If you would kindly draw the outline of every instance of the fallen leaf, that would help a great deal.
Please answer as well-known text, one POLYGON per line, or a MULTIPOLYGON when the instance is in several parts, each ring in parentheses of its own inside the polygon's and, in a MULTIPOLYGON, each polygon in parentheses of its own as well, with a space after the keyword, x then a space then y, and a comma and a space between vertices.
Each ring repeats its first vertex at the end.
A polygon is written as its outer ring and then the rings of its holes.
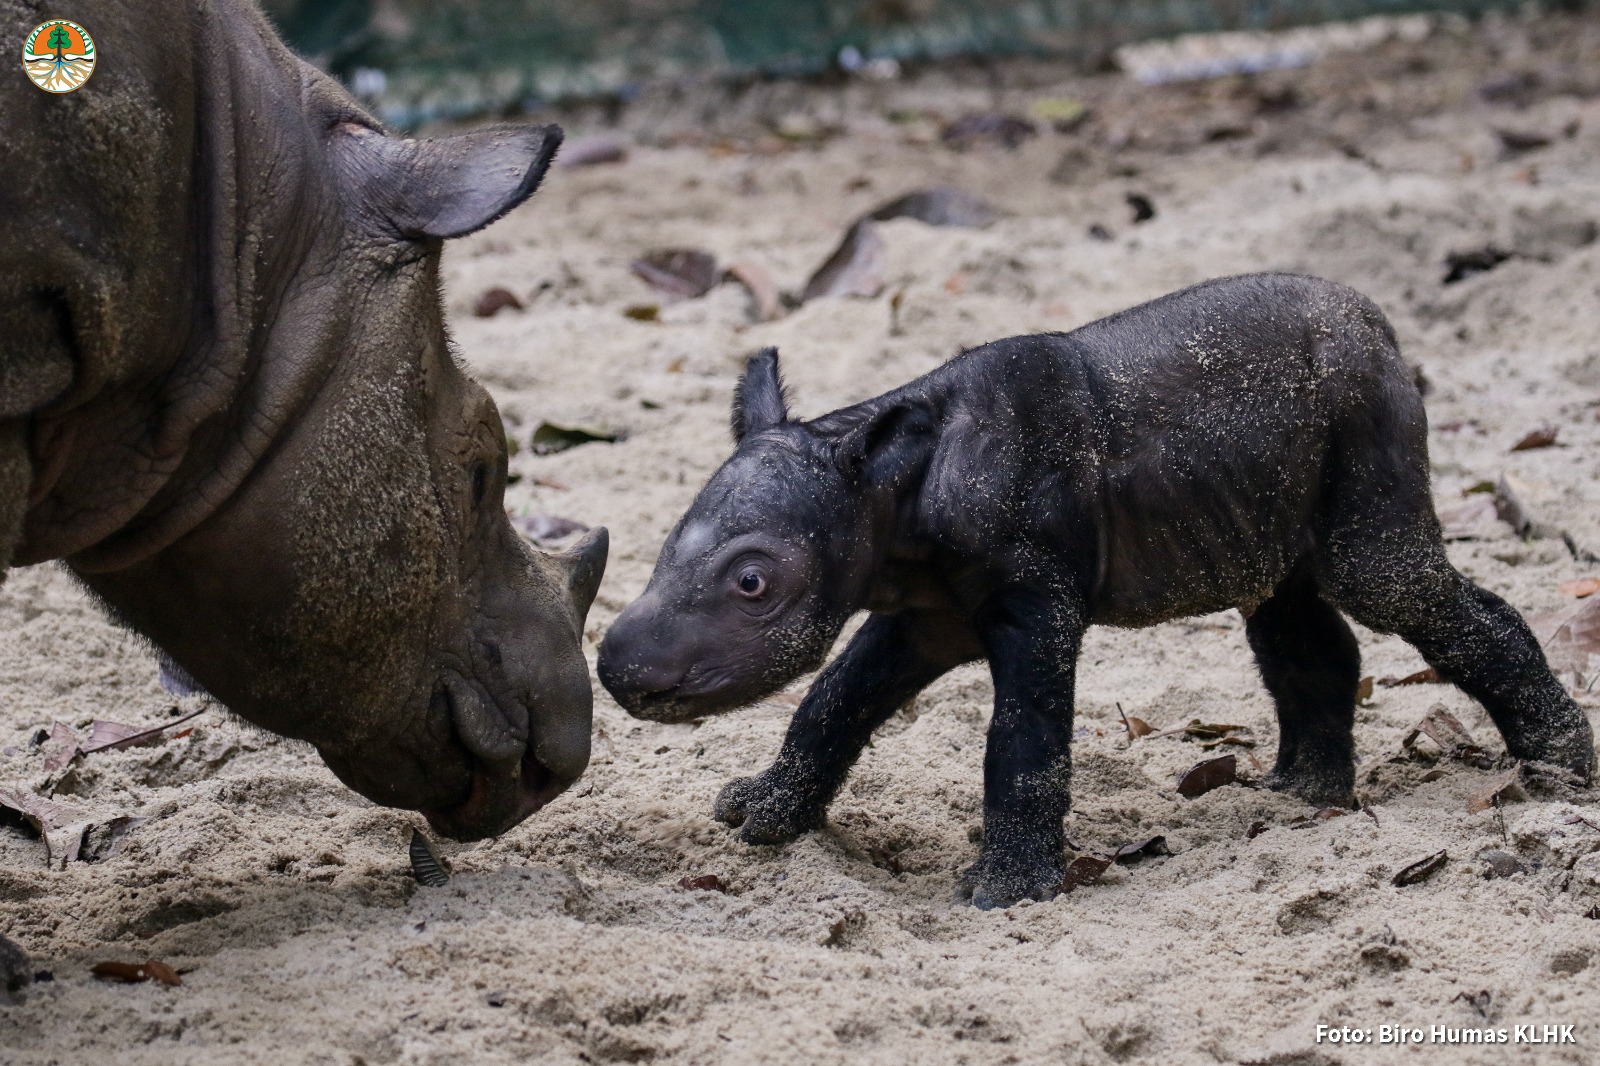
POLYGON ((1151 734, 1152 739, 1181 735, 1184 739, 1198 742, 1202 748, 1209 749, 1225 744, 1252 747, 1257 743, 1252 737, 1244 735, 1253 732, 1249 727, 1241 725, 1205 723, 1195 718, 1185 725, 1151 734))
POLYGON ((513 525, 535 541, 546 545, 563 539, 575 533, 587 531, 590 527, 574 520, 552 515, 534 514, 535 515, 516 516, 511 519, 513 525))
POLYGON ((1377 683, 1385 687, 1407 686, 1412 685, 1442 683, 1442 679, 1435 668, 1428 667, 1402 677, 1386 676, 1380 679, 1377 683))
POLYGON ((713 255, 697 249, 659 249, 647 253, 630 263, 631 270, 654 288, 672 297, 689 299, 701 297, 717 284, 719 273, 713 255))
POLYGON ((1502 147, 1502 155, 1507 158, 1549 146, 1553 142, 1549 136, 1533 131, 1496 128, 1495 133, 1502 147))
POLYGON ((1349 809, 1335 807, 1324 807, 1308 815, 1297 817, 1287 824, 1290 829, 1299 829, 1308 828, 1352 813, 1349 809))
POLYGON ((1147 857, 1165 856, 1169 854, 1164 835, 1156 835, 1142 841, 1125 844, 1117 849, 1112 856, 1114 862, 1132 863, 1147 857))
POLYGON ((1439 871, 1448 861, 1448 852, 1442 850, 1405 867, 1394 875, 1391 882, 1398 887, 1404 887, 1420 883, 1427 880, 1439 871))
POLYGON ((1122 709, 1119 702, 1117 708, 1121 717, 1130 742, 1135 739, 1150 735, 1154 732, 1153 727, 1147 722, 1139 718, 1127 716, 1122 709))
POLYGON ((875 297, 885 286, 884 271, 887 248, 874 223, 868 219, 862 219, 851 226, 841 243, 828 259, 810 278, 801 294, 801 303, 820 297, 875 297))
POLYGON ((413 828, 408 849, 410 863, 414 879, 423 887, 441 887, 448 883, 450 876, 447 868, 435 852, 431 843, 419 830, 413 828))
POLYGON ((502 287, 493 287, 481 294, 474 303, 473 312, 477 318, 490 318, 505 309, 522 310, 523 303, 510 291, 502 287))
POLYGON ((1237 780, 1236 758, 1232 754, 1199 762, 1181 776, 1177 784, 1177 792, 1187 798, 1193 799, 1219 787, 1232 783, 1237 780))
POLYGON ((1565 824, 1581 824, 1600 833, 1600 825, 1593 822, 1579 814, 1573 813, 1563 820, 1565 824))
POLYGON ((1493 498, 1477 497, 1458 505, 1441 510, 1438 514, 1443 539, 1447 541, 1475 539, 1494 535, 1495 531, 1493 524, 1499 520, 1498 509, 1493 498))
POLYGON ((152 980, 165 985, 175 987, 183 985, 181 977, 172 967, 156 960, 149 960, 143 963, 131 963, 116 961, 104 961, 96 963, 90 970, 93 975, 100 978, 117 980, 127 983, 139 983, 152 980))
POLYGON ((1487 768, 1491 763, 1484 749, 1477 745, 1463 725, 1440 704, 1434 707, 1417 726, 1412 729, 1402 741, 1402 748, 1408 750, 1414 748, 1419 737, 1426 734, 1438 747, 1443 755, 1482 768, 1487 768))
POLYGON ((760 264, 747 260, 741 260, 728 267, 725 275, 743 286, 751 296, 754 303, 755 316, 758 321, 772 321, 782 316, 783 308, 778 289, 769 272, 760 264))
POLYGON ((538 486, 558 491, 570 491, 570 486, 552 478, 536 476, 530 479, 531 483, 538 486))
POLYGON ((1503 475, 1497 482, 1493 496, 1497 517, 1512 527, 1517 536, 1525 539, 1540 534, 1540 528, 1515 491, 1509 477, 1503 475))
POLYGON ((728 889, 724 881, 716 874, 705 874, 697 876, 686 876, 677 883, 679 887, 687 891, 713 891, 721 893, 727 893, 728 889))
POLYGON ((1443 279, 1443 284, 1448 285, 1458 283, 1477 274, 1488 272, 1512 257, 1512 253, 1506 252, 1492 246, 1488 246, 1479 249, 1462 252, 1453 252, 1448 254, 1445 261, 1446 273, 1443 279))
POLYGON ((660 320, 660 306, 655 304, 637 304, 626 307, 623 312, 624 316, 635 321, 648 322, 656 322, 660 320))
POLYGON ((1370 675, 1363 677, 1359 680, 1356 697, 1358 703, 1365 703, 1371 700, 1374 692, 1374 678, 1370 675))
POLYGON ((46 848, 47 867, 61 869, 79 857, 86 835, 97 818, 93 813, 85 809, 51 800, 19 789, 0 789, 0 809, 12 811, 41 836, 46 848))
POLYGON ((998 214, 986 200, 975 194, 951 187, 930 187, 909 192, 878 207, 867 216, 876 221, 886 221, 898 218, 911 218, 931 226, 969 228, 983 228, 993 224, 998 214))
POLYGON ((623 138, 613 134, 603 133, 573 138, 564 143, 557 157, 557 165, 566 168, 575 168, 624 162, 629 155, 629 142, 623 138))
POLYGON ((1557 672, 1588 671, 1591 656, 1600 654, 1600 595, 1582 599, 1574 606, 1552 614, 1530 616, 1528 621, 1545 652, 1551 668, 1557 672))
POLYGON ((1424 783, 1428 783, 1442 779, 1449 775, 1445 770, 1435 768, 1424 773, 1420 780, 1424 783))
POLYGON ((1552 446, 1556 443, 1559 431, 1557 427, 1547 425, 1538 428, 1528 433, 1517 441, 1511 448, 1510 452, 1516 452, 1546 448, 1552 446))
POLYGON ((1600 904, 1592 905, 1589 910, 1584 913, 1584 917, 1591 920, 1600 920, 1600 904))
POLYGON ((542 456, 554 454, 587 443, 595 442, 614 443, 622 439, 622 434, 596 427, 566 426, 544 421, 537 426, 531 437, 530 446, 533 453, 542 456))
POLYGON ((1037 127, 1033 122, 1015 115, 1000 113, 983 113, 966 115, 946 125, 939 136, 945 145, 960 151, 991 145, 1014 149, 1038 133, 1037 127))
POLYGON ((1090 855, 1079 855, 1068 865, 1058 890, 1063 894, 1069 893, 1079 886, 1096 882, 1112 864, 1112 860, 1090 855))
POLYGON ((1246 831, 1246 838, 1252 840, 1267 830, 1268 826, 1266 822, 1262 820, 1257 820, 1252 822, 1246 831))
POLYGON ((44 769, 48 772, 53 772, 64 767, 81 753, 77 735, 71 726, 59 721, 53 721, 47 738, 38 746, 44 759, 44 769))
POLYGON ((1467 809, 1469 813, 1477 813, 1505 802, 1519 800, 1525 798, 1522 788, 1522 776, 1521 767, 1517 766, 1493 779, 1484 787, 1470 794, 1468 798, 1467 809))
POLYGON ((1555 588, 1558 593, 1575 598, 1586 598, 1600 591, 1600 578, 1588 577, 1562 583, 1555 588))
POLYGON ((154 726, 136 726, 96 719, 91 725, 90 735, 80 748, 84 756, 104 750, 123 750, 139 746, 153 745, 161 741, 161 734, 165 731, 199 716, 205 712, 203 708, 167 722, 154 726))

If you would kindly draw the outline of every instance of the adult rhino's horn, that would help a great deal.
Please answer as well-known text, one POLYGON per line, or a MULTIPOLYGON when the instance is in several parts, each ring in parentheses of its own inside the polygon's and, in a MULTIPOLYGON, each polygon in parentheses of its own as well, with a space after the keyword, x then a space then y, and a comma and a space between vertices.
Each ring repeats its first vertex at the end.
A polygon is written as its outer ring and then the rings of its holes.
POLYGON ((569 593, 577 616, 580 622, 584 619, 596 595, 603 576, 608 556, 609 536, 606 527, 596 527, 589 532, 575 545, 566 551, 551 556, 566 573, 569 593))

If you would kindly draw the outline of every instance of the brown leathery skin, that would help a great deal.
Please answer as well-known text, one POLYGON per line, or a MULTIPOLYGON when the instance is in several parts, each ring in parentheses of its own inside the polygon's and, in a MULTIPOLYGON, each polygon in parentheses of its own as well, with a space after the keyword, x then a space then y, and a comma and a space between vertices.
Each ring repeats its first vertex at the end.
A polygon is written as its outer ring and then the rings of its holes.
MULTIPOLYGON (((439 831, 467 840, 504 832, 574 781, 587 764, 591 704, 580 629, 605 561, 603 529, 566 556, 537 554, 520 541, 504 515, 505 434, 493 402, 452 358, 438 290, 441 241, 487 225, 531 196, 561 142, 557 127, 499 125, 440 140, 404 140, 388 133, 337 85, 285 49, 253 4, 241 0, 84 1, 70 14, 92 27, 103 61, 89 84, 59 99, 26 86, 0 88, 0 213, 9 220, 0 260, 0 567, 63 559, 116 616, 150 639, 233 711, 273 731, 312 742, 341 779, 379 803, 424 811, 439 831)), ((19 0, 0 0, 0 32, 18 39, 42 16, 19 0)))

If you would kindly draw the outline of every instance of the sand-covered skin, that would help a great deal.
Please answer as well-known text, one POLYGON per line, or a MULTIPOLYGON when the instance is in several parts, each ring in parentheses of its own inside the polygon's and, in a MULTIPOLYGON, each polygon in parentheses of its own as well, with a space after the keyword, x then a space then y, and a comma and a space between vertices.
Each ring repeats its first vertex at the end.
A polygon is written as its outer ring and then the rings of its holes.
MULTIPOLYGON (((1600 1061, 1600 880, 1600 834, 1595 792, 1546 792, 1495 811, 1466 812, 1491 771, 1397 758, 1408 729, 1441 702, 1495 753, 1502 745, 1479 707, 1442 685, 1379 688, 1357 715, 1358 787, 1371 810, 1298 829, 1299 802, 1239 785, 1182 800, 1173 778, 1207 753, 1175 736, 1127 742, 1117 708, 1165 728, 1196 718, 1249 725, 1269 766, 1276 728, 1234 612, 1134 631, 1092 630, 1081 658, 1072 838, 1096 850, 1163 833, 1172 849, 1051 902, 984 914, 949 902, 956 871, 975 859, 990 684, 981 666, 949 674, 882 729, 833 806, 828 828, 781 849, 740 846, 708 813, 721 784, 767 765, 793 708, 781 699, 694 726, 634 722, 597 688, 595 755, 586 778, 537 817, 492 844, 442 847, 456 873, 446 888, 417 889, 405 859, 413 815, 376 808, 341 787, 310 751, 207 711, 191 734, 157 747, 99 753, 52 775, 28 738, 53 720, 157 723, 172 715, 147 647, 109 624, 58 569, 15 570, 0 591, 0 748, 0 787, 53 788, 61 801, 147 817, 112 859, 47 870, 41 843, 0 827, 0 926, 55 975, 19 1007, 0 1007, 0 1063, 395 1062, 1010 1063, 1398 1061, 1410 1051, 1315 1046, 1315 1026, 1577 1024, 1578 1046, 1425 1049, 1430 1062, 1600 1061), (87 970, 107 959, 159 958, 185 971, 183 988, 101 984, 87 970), (1426 884, 1395 888, 1395 871, 1441 849, 1450 862, 1426 884), (1526 872, 1487 880, 1482 853, 1515 852, 1526 872), (715 873, 729 892, 685 892, 679 878, 715 873)), ((1016 332, 1069 328, 1203 278, 1264 268, 1308 271, 1356 286, 1381 304, 1429 381, 1436 500, 1450 508, 1474 482, 1511 474, 1539 521, 1600 553, 1600 105, 1583 80, 1600 62, 1593 20, 1493 26, 1264 79, 1155 90, 1019 66, 995 88, 976 76, 935 72, 886 87, 768 87, 719 112, 729 132, 655 129, 678 146, 638 148, 622 166, 554 171, 532 205, 446 253, 447 297, 458 342, 523 443, 540 419, 626 429, 625 442, 512 459, 511 509, 609 525, 614 548, 585 651, 648 578, 655 551, 702 481, 728 453, 727 402, 744 354, 777 343, 802 414, 816 414, 900 384, 969 345, 1016 332), (622 309, 659 300, 626 267, 644 249, 681 244, 763 263, 785 289, 798 289, 855 216, 904 190, 941 181, 981 192, 1010 214, 983 232, 886 223, 889 287, 875 300, 820 300, 769 324, 752 324, 744 291, 731 283, 637 323, 622 309), (896 108, 1010 107, 1063 92, 1090 100, 1098 116, 1075 134, 1046 133, 1020 149, 955 153, 883 115, 896 108), (752 132, 760 115, 798 108, 844 128, 825 144, 785 150, 752 132), (1490 272, 1444 287, 1446 255, 1492 245, 1517 255, 1490 272), (484 321, 469 315, 476 295, 500 284, 529 304, 484 321), (1487 101, 1475 87, 1517 71, 1541 71, 1538 86, 1487 101), (1543 132, 1550 146, 1504 159, 1495 129, 1543 132), (1558 447, 1510 454, 1511 444, 1543 423, 1559 427, 1558 447), (1157 217, 1132 226, 1126 193, 1151 196, 1157 217), (1297 106, 1274 94, 1298 81, 1297 106)), ((1557 584, 1599 572, 1551 536, 1522 543, 1504 525, 1450 547, 1456 565, 1529 615, 1570 605, 1557 584)), ((1360 632, 1365 674, 1407 675, 1424 664, 1399 640, 1360 632)), ((666 106, 648 99, 622 121, 642 138, 666 106)))

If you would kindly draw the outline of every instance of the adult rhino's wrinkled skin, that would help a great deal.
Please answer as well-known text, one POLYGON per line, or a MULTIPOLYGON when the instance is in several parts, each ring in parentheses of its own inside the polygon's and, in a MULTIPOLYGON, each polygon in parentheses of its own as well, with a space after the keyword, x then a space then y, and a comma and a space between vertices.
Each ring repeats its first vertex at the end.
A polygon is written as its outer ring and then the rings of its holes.
MULTIPOLYGON (((335 83, 293 56, 246 0, 78 0, 67 13, 94 34, 101 61, 88 85, 65 97, 39 92, 20 76, 0 86, 0 483, 0 567, 61 559, 119 618, 151 640, 233 711, 269 730, 311 742, 340 779, 380 804, 423 811, 437 831, 464 841, 505 832, 581 775, 588 758, 592 698, 581 648, 582 623, 605 565, 603 529, 564 557, 538 554, 521 543, 504 516, 505 434, 493 401, 454 362, 443 321, 437 270, 442 241, 484 227, 532 195, 561 141, 555 126, 497 126, 442 140, 402 140, 386 132, 335 83)), ((48 14, 28 0, 0 0, 0 40, 16 42, 48 14)))

